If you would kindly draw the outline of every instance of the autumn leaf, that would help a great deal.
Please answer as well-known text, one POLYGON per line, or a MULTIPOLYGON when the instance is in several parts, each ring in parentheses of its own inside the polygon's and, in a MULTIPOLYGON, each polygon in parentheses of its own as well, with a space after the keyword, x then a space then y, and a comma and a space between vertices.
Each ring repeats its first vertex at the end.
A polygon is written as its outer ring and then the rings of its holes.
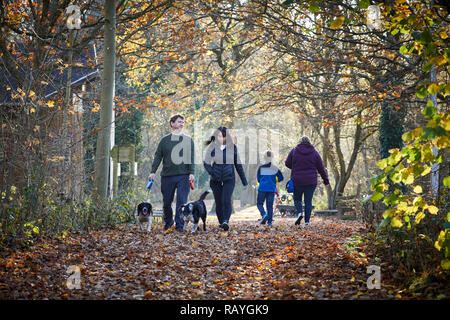
POLYGON ((428 86, 428 90, 427 88, 429 94, 434 95, 438 93, 439 93, 440 89, 438 84, 434 82, 432 83, 428 86))
POLYGON ((331 22, 330 27, 332 29, 339 29, 344 24, 345 18, 344 16, 339 16, 341 17, 338 17, 334 20, 331 22))

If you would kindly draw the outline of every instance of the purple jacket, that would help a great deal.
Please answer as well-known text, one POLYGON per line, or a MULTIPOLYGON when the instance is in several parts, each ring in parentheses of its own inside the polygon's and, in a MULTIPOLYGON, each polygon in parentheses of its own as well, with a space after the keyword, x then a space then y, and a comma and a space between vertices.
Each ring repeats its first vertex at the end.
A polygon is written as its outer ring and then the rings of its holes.
POLYGON ((320 174, 325 185, 329 185, 329 180, 323 164, 322 159, 316 149, 312 145, 300 144, 289 152, 285 164, 290 170, 291 168, 292 179, 295 186, 317 185, 318 181, 317 172, 320 174))

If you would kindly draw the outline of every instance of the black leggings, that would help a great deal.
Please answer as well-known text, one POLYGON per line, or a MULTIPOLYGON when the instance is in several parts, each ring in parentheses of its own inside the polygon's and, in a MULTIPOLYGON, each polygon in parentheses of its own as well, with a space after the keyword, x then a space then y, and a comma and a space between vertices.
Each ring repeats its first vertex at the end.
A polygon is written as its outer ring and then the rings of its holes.
POLYGON ((210 180, 210 186, 213 192, 216 205, 216 214, 220 225, 224 222, 228 223, 231 215, 232 209, 232 195, 234 190, 235 184, 235 180, 231 179, 223 182, 216 181, 214 180, 210 180))

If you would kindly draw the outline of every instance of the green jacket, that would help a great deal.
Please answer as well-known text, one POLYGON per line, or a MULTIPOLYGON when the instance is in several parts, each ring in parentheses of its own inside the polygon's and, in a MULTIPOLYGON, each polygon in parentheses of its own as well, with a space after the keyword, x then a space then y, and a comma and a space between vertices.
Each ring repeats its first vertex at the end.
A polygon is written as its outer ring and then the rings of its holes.
POLYGON ((161 139, 156 151, 152 166, 151 173, 155 173, 162 161, 163 165, 162 169, 161 176, 171 176, 187 174, 194 174, 194 143, 191 137, 184 134, 178 135, 168 134, 161 139))

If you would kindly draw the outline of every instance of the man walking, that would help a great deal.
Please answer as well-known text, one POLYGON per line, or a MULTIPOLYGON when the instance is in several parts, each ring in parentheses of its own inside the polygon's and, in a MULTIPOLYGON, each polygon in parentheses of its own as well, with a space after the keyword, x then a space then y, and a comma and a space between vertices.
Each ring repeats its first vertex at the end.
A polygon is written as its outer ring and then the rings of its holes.
POLYGON ((158 145, 155 155, 150 174, 148 180, 154 180, 156 176, 155 174, 162 160, 163 165, 161 173, 161 190, 163 198, 164 230, 167 230, 172 227, 174 223, 172 205, 174 198, 175 190, 177 194, 176 200, 175 229, 178 231, 183 231, 184 222, 181 217, 178 209, 183 204, 187 203, 190 189, 190 181, 194 182, 194 143, 191 137, 183 134, 183 130, 185 121, 183 116, 178 114, 171 117, 169 122, 172 132, 162 138, 158 145))

